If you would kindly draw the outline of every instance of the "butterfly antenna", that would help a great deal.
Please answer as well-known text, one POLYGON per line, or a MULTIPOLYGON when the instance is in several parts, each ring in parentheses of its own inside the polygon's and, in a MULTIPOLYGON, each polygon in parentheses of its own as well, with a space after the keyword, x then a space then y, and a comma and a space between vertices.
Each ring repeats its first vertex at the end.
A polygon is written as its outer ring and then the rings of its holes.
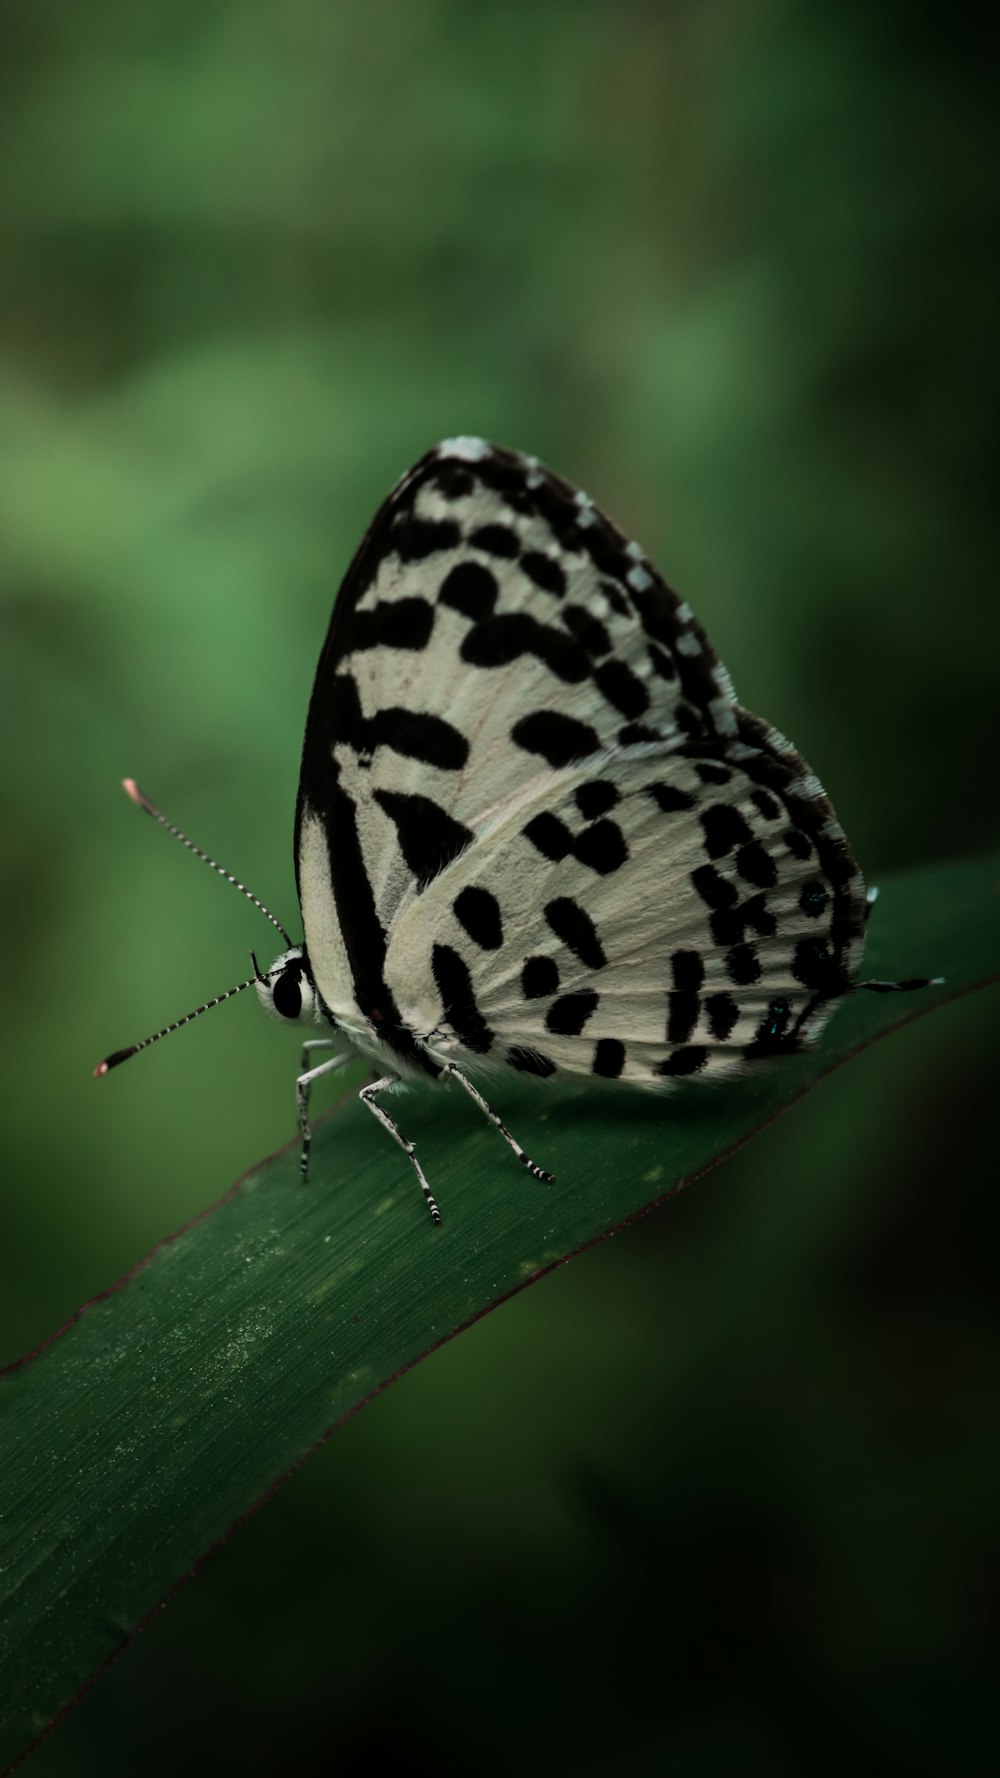
POLYGON ((255 975, 217 996, 160 1030, 137 1043, 113 1053, 101 1061, 93 1071, 95 1077, 101 1077, 128 1059, 202 1014, 248 988, 261 978, 255 962, 255 975))
POLYGON ((283 926, 264 904, 238 879, 222 867, 204 851, 196 845, 151 802, 132 779, 125 779, 122 784, 126 792, 134 803, 149 814, 190 851, 236 888, 261 911, 282 936, 287 947, 291 948, 293 942, 283 926))

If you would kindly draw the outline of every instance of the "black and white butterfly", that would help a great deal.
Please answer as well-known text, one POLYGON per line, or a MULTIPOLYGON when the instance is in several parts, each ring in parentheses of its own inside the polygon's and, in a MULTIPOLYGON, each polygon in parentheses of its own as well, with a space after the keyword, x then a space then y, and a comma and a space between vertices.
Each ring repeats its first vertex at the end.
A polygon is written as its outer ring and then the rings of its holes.
MULTIPOLYGON (((856 986, 910 988, 924 983, 856 983, 870 899, 824 788, 791 743, 737 703, 730 679, 698 621, 645 557, 588 498, 530 458, 471 437, 438 444, 403 477, 378 512, 343 581, 319 664, 306 726, 295 825, 295 862, 305 940, 249 979, 268 1011, 326 1032, 307 1044, 297 1088, 304 1176, 309 1162, 308 1088, 360 1052, 375 1061, 379 1075, 359 1097, 410 1157, 435 1222, 440 1216, 415 1151, 379 1099, 404 1079, 453 1077, 492 1120, 525 1166, 544 1180, 474 1084, 487 1073, 582 1078, 662 1091, 687 1078, 718 1079, 813 1044, 834 1007, 856 986)), ((102 1062, 102 1073, 155 1038, 102 1062)), ((171 827, 131 782, 134 799, 171 827)))

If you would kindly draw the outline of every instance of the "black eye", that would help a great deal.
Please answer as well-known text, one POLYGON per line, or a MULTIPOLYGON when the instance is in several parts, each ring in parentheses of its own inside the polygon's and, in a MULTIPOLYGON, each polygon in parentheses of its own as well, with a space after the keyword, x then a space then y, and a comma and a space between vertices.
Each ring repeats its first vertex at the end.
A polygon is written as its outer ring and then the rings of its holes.
POLYGON ((287 969, 274 982, 272 993, 274 1007, 281 1016, 293 1020, 299 1017, 302 1007, 302 999, 298 969, 287 969))

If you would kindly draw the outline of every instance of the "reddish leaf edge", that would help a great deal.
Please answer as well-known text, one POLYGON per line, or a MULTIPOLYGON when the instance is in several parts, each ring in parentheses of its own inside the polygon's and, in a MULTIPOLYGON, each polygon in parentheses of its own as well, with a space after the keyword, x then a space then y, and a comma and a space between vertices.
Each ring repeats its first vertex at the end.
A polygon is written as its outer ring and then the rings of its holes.
MULTIPOLYGON (((831 1063, 781 1105, 769 1112, 709 1161, 631 1214, 531 1274, 434 1342, 370 1390, 320 1434, 232 1523, 192 1564, 122 1638, 118 1645, 29 1743, 0 1771, 0 1778, 7 1778, 43 1743, 171 1601, 337 1430, 416 1366, 493 1311, 572 1260, 646 1217, 739 1151, 839 1069, 902 1028, 946 1006, 1000 983, 1000 972, 967 984, 928 1003, 902 1012, 891 1024, 865 1039, 831 1063)), ((58 1328, 27 1353, 0 1368, 0 1378, 26 1367, 70 1331, 91 1308, 115 1296, 162 1251, 216 1212, 240 1191, 247 1179, 297 1143, 294 1138, 240 1176, 220 1197, 159 1241, 111 1285, 86 1300, 58 1328)), ((323 1116, 328 1116, 355 1095, 348 1089, 323 1116)))

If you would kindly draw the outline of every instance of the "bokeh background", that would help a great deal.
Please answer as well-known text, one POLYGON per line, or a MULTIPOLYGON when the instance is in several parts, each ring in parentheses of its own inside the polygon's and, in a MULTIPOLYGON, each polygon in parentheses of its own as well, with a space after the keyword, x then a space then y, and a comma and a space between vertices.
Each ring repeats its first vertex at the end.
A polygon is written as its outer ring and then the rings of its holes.
MULTIPOLYGON (((4 1090, 0 1358, 22 1352, 291 1133, 296 1040, 238 1000, 99 1086, 92 1063, 242 977, 260 919, 129 806, 117 785, 126 772, 294 926, 291 829, 300 739, 313 670, 338 580, 371 513, 399 472, 439 436, 474 431, 537 453, 586 488, 643 543, 697 608, 748 702, 794 737, 829 787, 869 876, 995 843, 996 537, 990 451, 997 412, 996 146, 990 52, 978 10, 862 0, 554 0, 475 6, 452 0, 3 0, 0 69, 0 506, 4 1090)), ((655 1773, 980 1772, 996 1749, 991 1639, 998 1623, 997 1208, 987 1160, 995 1117, 995 997, 949 1008, 859 1061, 686 1196, 510 1304, 419 1368, 339 1433, 174 1603, 33 1758, 39 1778, 194 1768, 655 1773)))

